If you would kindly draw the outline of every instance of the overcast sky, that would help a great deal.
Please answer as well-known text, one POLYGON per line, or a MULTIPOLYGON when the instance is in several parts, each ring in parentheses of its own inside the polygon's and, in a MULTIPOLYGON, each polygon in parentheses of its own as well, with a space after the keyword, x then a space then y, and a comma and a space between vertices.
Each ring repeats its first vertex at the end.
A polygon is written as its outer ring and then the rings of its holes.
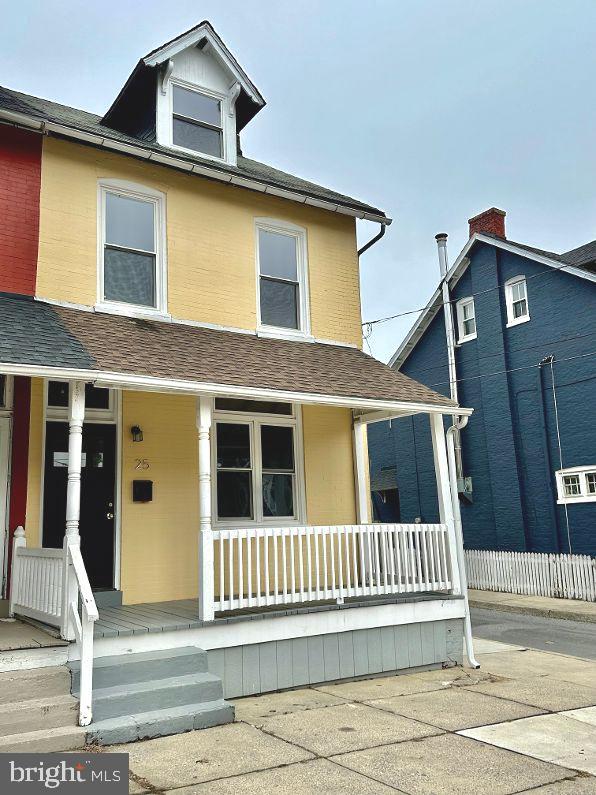
MULTIPOLYGON (((423 306, 436 286, 438 275, 434 236, 439 230, 448 232, 451 261, 467 240, 467 218, 494 204, 507 211, 507 237, 559 252, 596 238, 596 0, 427 0, 166 0, 104 0, 100 3, 69 0, 0 0, 0 84, 98 113, 105 112, 140 56, 207 17, 269 102, 242 135, 245 154, 382 207, 394 220, 384 239, 361 258, 364 321, 423 306)), ((370 340, 373 354, 386 361, 412 324, 414 316, 378 326, 370 340)), ((359 235, 363 243, 378 227, 362 224, 359 235)))

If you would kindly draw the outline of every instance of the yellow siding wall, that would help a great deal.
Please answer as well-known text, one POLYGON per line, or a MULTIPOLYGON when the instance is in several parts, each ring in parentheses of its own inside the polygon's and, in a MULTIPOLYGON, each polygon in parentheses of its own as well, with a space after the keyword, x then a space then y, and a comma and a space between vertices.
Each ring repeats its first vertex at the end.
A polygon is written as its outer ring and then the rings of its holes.
POLYGON ((314 525, 354 524, 356 520, 355 485, 353 459, 351 410, 320 406, 303 406, 303 424, 307 509, 307 523, 314 525))
POLYGON ((122 540, 121 583, 125 603, 192 598, 197 597, 198 478, 198 460, 195 399, 191 397, 128 392, 123 394, 122 507, 122 540), (132 503, 132 482, 135 478, 153 480, 153 501, 149 503, 132 503), (133 444, 129 430, 132 425, 138 425, 143 429, 144 441, 133 444), (151 468, 144 470, 136 469, 137 459, 145 459, 151 468))
MULTIPOLYGON (((198 585, 198 456, 194 398, 190 397, 137 392, 123 392, 122 399, 121 585, 124 603, 196 598, 198 585), (132 482, 135 478, 153 480, 153 501, 149 503, 132 503, 132 482), (131 442, 130 427, 139 424, 145 437, 142 443, 131 442), (147 460, 150 469, 136 469, 137 460, 147 460)), ((307 522, 314 525, 352 524, 356 521, 351 422, 350 410, 330 407, 303 406, 303 421, 307 522)), ((34 378, 32 385, 26 532, 29 545, 40 546, 40 507, 43 425, 43 381, 34 378)))
POLYGON ((40 297, 89 305, 97 303, 97 183, 102 178, 123 179, 166 193, 168 281, 168 311, 176 318, 250 329, 256 327, 255 217, 271 217, 295 223, 307 228, 312 333, 318 338, 362 345, 359 282, 354 219, 237 187, 228 186, 128 157, 46 137, 43 150, 40 231, 37 292, 40 297))
POLYGON ((28 460, 28 482, 26 516, 26 534, 28 545, 34 547, 41 546, 42 540, 41 534, 40 515, 41 482, 43 466, 43 407, 44 393, 43 380, 31 378, 31 399, 28 460))

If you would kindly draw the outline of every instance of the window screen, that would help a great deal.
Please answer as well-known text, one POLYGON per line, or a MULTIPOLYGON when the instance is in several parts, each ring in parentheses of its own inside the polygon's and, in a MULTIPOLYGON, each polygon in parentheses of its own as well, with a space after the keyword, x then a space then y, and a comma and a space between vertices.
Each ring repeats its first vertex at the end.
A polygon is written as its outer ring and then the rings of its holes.
POLYGON ((105 198, 104 292, 104 299, 142 306, 156 307, 156 206, 154 202, 142 200, 106 191, 105 198))
POLYGON ((258 235, 260 282, 260 301, 261 323, 270 326, 294 329, 300 329, 298 260, 297 247, 297 238, 293 235, 259 229, 258 235))
POLYGON ((173 86, 173 144, 179 146, 219 158, 223 157, 223 148, 221 108, 220 101, 196 91, 191 90, 178 86, 173 86))

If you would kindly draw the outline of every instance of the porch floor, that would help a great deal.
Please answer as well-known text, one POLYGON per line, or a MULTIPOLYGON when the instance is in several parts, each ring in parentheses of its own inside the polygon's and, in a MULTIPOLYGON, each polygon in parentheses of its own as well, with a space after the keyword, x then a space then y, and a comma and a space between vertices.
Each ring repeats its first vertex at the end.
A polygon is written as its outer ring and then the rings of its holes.
MULTIPOLYGON (((198 618, 198 599, 180 600, 99 608, 99 618, 94 627, 94 637, 103 638, 199 628, 206 624, 198 618)), ((441 593, 418 593, 418 594, 378 596, 348 599, 342 604, 331 601, 293 605, 278 605, 250 610, 241 610, 216 614, 215 623, 229 623, 302 613, 346 609, 418 601, 457 599, 462 597, 441 593)))
POLYGON ((24 621, 9 619, 2 619, 0 622, 0 652, 21 650, 26 649, 34 649, 55 647, 68 645, 68 642, 60 639, 56 635, 46 631, 42 628, 24 621))

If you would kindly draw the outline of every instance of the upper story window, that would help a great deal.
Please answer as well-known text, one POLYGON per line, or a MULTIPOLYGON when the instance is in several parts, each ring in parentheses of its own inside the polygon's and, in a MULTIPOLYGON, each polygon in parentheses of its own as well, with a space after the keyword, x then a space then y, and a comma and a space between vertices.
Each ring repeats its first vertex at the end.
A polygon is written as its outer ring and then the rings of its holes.
POLYGON ((101 243, 98 292, 100 305, 126 310, 131 307, 146 311, 165 312, 164 202, 161 194, 135 186, 128 188, 106 183, 100 186, 100 213, 101 243))
POLYGON ((589 502, 596 501, 596 466, 588 466, 584 467, 578 467, 560 470, 555 473, 557 482, 558 500, 559 504, 569 504, 575 502, 589 502))
POLYGON ((477 338, 475 311, 475 306, 473 296, 459 300, 456 305, 456 309, 458 330, 458 343, 460 343, 477 338))
POLYGON ((306 335, 310 331, 306 270, 306 239, 305 230, 280 222, 258 221, 257 226, 258 311, 259 327, 265 330, 277 330, 290 335, 306 335))
POLYGON ((507 312, 507 327, 528 321, 530 318, 528 304, 526 279, 523 275, 509 280, 505 284, 505 292, 507 312))
POLYGON ((222 104, 221 100, 199 91, 173 84, 173 118, 172 139, 173 145, 211 156, 219 159, 223 158, 223 137, 222 104))

